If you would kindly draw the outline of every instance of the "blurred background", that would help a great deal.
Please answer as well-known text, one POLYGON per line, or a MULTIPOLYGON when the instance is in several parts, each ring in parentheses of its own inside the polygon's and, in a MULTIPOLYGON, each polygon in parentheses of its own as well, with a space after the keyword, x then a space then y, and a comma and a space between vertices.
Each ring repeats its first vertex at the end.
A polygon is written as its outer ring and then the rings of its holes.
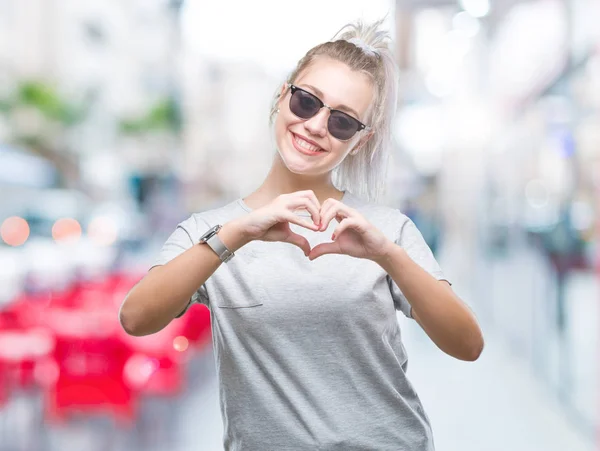
POLYGON ((345 24, 358 18, 374 20, 386 15, 402 77, 386 203, 414 219, 458 293, 474 310, 484 330, 487 345, 478 362, 460 362, 440 352, 416 325, 399 316, 410 360, 409 373, 430 417, 438 451, 594 450, 598 436, 599 285, 597 275, 600 163, 600 3, 596 0, 306 0, 302 2, 165 0, 0 0, 0 450, 222 450, 222 432, 208 310, 198 304, 158 334, 141 338, 127 337, 118 324, 117 311, 127 291, 142 277, 175 225, 195 212, 221 205, 253 191, 266 176, 274 149, 267 124, 270 100, 288 73, 309 48, 332 37, 345 24))

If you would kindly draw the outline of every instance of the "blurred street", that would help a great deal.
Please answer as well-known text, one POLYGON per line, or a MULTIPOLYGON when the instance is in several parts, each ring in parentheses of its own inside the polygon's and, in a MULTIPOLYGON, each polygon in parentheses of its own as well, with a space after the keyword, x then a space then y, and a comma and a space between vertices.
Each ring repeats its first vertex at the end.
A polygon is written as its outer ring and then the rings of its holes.
MULTIPOLYGON (((432 423, 437 451, 593 451, 599 449, 600 421, 600 0, 306 0, 302 2, 158 0, 0 0, 0 451, 222 451, 223 431, 208 309, 197 304, 158 332, 140 338, 126 332, 119 319, 121 305, 134 286, 143 278, 169 236, 192 214, 205 212, 254 193, 286 151, 269 121, 275 98, 308 50, 331 39, 344 25, 357 20, 379 21, 392 39, 389 56, 399 69, 396 112, 389 125, 389 161, 385 193, 377 203, 403 212, 414 222, 459 296, 471 307, 483 329, 486 349, 476 362, 456 361, 437 348, 416 323, 397 313, 409 358, 408 373, 432 423)), ((348 141, 332 135, 328 121, 322 132, 342 149, 348 141)), ((337 101, 321 87, 321 103, 351 105, 337 101)), ((292 115, 299 126, 319 117, 292 115)), ((303 149, 292 150, 293 157, 314 158, 303 149)), ((350 118, 350 131, 368 124, 350 118)), ((337 167, 329 168, 336 184, 337 167)))

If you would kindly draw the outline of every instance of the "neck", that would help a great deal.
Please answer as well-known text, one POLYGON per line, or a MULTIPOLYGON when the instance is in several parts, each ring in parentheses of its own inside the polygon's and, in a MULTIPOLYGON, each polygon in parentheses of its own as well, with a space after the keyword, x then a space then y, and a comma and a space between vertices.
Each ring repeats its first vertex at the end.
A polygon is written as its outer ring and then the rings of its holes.
POLYGON ((306 190, 312 190, 321 204, 328 198, 341 199, 343 195, 343 191, 338 190, 331 181, 331 171, 325 174, 320 174, 315 176, 307 175, 300 175, 290 172, 281 159, 277 151, 271 168, 267 176, 259 188, 243 200, 250 208, 254 209, 259 208, 269 203, 279 195, 306 190))

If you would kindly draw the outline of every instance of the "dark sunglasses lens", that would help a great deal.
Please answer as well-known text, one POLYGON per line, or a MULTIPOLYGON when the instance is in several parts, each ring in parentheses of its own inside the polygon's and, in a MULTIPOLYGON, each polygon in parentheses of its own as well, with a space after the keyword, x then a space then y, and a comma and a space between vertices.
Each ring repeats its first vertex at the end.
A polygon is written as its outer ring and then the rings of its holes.
POLYGON ((298 89, 291 95, 290 102, 290 109, 292 113, 301 118, 306 119, 313 117, 320 110, 321 106, 317 98, 310 94, 298 89))
POLYGON ((328 128, 331 135, 340 140, 348 140, 357 132, 360 126, 357 120, 342 112, 335 111, 330 114, 328 124, 328 128))

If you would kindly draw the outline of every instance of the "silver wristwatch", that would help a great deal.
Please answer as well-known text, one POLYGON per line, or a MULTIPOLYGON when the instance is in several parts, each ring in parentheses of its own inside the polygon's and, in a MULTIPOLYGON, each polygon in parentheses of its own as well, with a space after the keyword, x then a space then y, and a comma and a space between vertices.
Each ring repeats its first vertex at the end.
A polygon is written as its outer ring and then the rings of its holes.
POLYGON ((199 240, 199 244, 207 243, 219 257, 224 264, 231 259, 235 254, 228 249, 218 236, 218 232, 223 226, 219 224, 210 228, 199 240))

